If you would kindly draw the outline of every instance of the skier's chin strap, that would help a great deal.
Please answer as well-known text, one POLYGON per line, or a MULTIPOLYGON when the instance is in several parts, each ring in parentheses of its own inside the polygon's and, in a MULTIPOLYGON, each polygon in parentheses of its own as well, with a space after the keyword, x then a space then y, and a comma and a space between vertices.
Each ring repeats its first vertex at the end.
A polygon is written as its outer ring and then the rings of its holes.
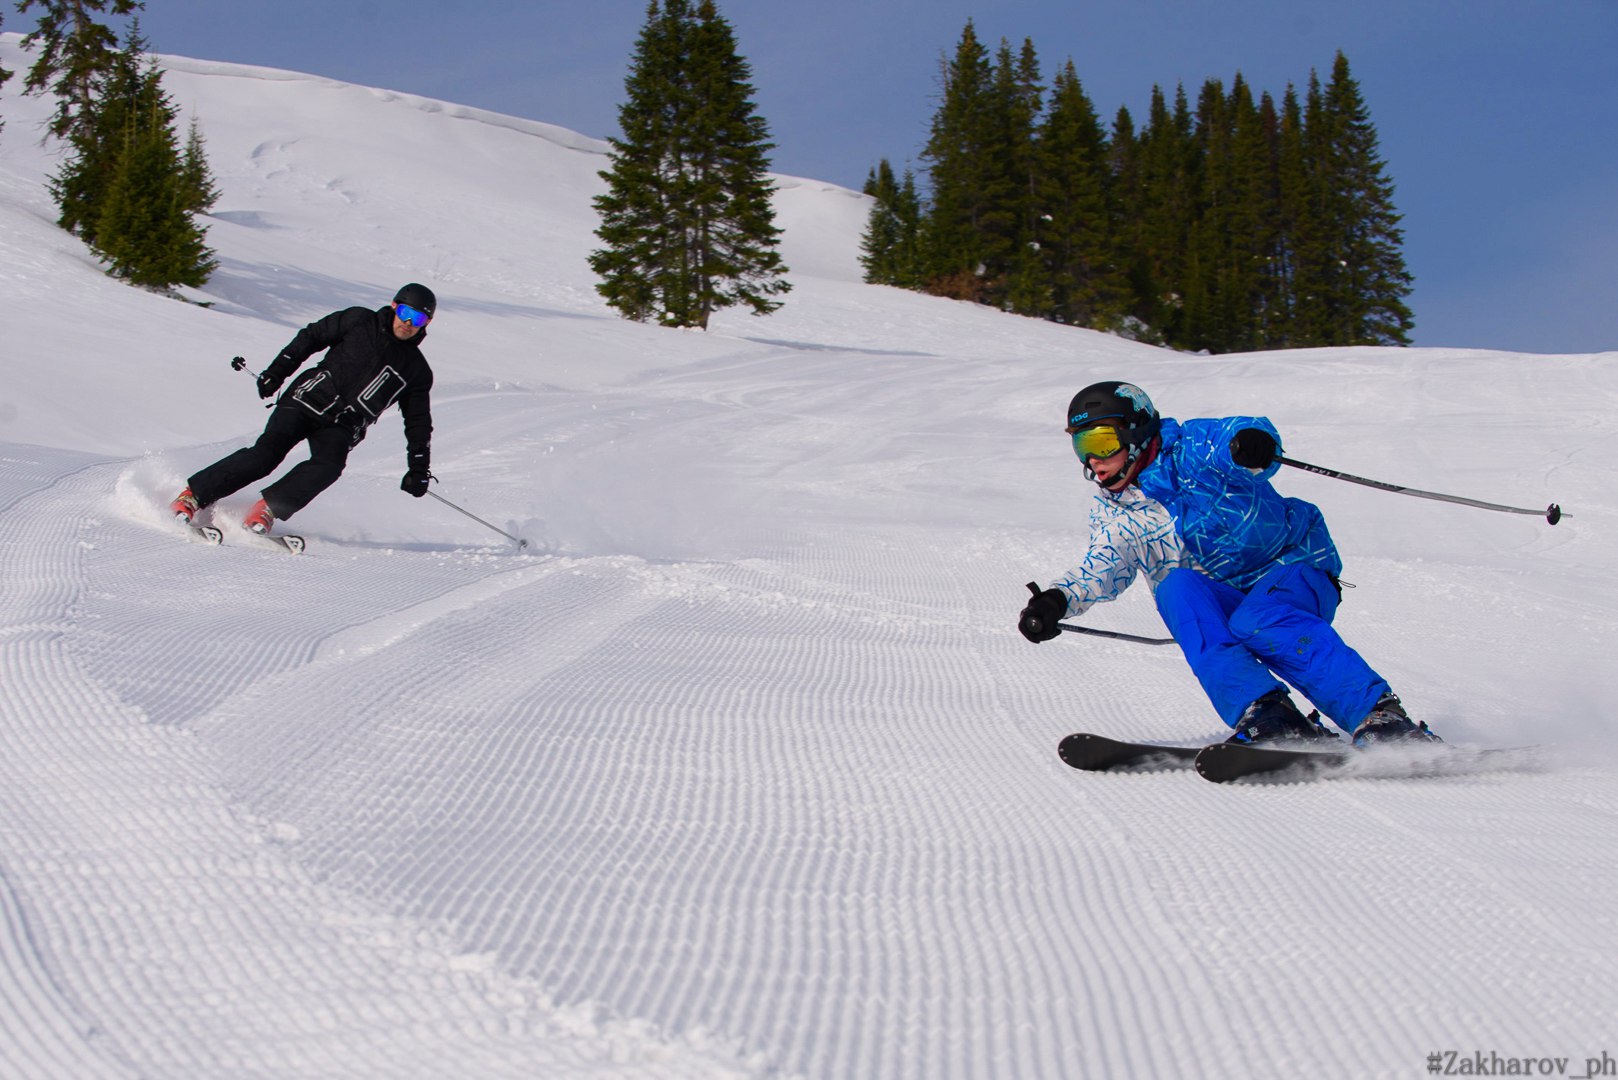
POLYGON ((1123 492, 1130 484, 1137 482, 1139 476, 1155 459, 1161 445, 1161 438, 1155 435, 1144 447, 1129 447, 1128 465, 1108 483, 1102 484, 1087 460, 1085 464, 1086 477, 1095 482, 1105 490, 1115 494, 1123 492))

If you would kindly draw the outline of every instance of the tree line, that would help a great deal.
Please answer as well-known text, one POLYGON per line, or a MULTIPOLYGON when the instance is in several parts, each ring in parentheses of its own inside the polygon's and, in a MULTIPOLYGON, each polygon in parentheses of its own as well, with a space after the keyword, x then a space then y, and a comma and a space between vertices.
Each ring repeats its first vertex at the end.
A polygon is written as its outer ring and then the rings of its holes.
MULTIPOLYGON (((25 49, 38 50, 25 79, 25 94, 53 94, 57 104, 47 126, 47 136, 61 141, 68 152, 47 185, 59 212, 58 225, 83 239, 113 276, 151 289, 202 285, 217 266, 197 217, 206 213, 219 198, 198 124, 193 117, 183 141, 178 130, 178 112, 162 84, 162 74, 140 30, 137 12, 144 9, 143 0, 19 0, 18 12, 40 8, 37 25, 21 42, 25 49), (97 16, 132 16, 122 38, 97 16)), ((14 73, 0 69, 0 86, 14 73)))
POLYGON ((1346 57, 1339 51, 1325 86, 1312 71, 1302 97, 1289 83, 1279 104, 1237 74, 1228 88, 1217 78, 1205 82, 1193 105, 1181 85, 1171 104, 1160 86, 1154 87, 1146 123, 1139 130, 1126 107, 1104 128, 1071 60, 1046 84, 1031 40, 1015 53, 1004 39, 992 57, 968 21, 953 56, 942 63, 942 92, 923 154, 926 194, 909 168, 899 177, 886 158, 871 170, 865 190, 874 200, 861 245, 866 280, 994 306, 1016 313, 1113 332, 1183 350, 1217 353, 1306 346, 1407 345, 1414 318, 1405 302, 1412 280, 1402 256, 1403 233, 1374 126, 1346 57))

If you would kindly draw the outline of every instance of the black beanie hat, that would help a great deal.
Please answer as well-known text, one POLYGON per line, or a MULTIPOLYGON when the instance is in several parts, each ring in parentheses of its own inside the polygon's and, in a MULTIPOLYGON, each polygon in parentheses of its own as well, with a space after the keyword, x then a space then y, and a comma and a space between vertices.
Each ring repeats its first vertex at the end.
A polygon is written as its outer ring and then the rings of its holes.
POLYGON ((418 283, 409 283, 400 288, 393 299, 393 302, 405 304, 424 312, 430 317, 435 313, 436 301, 434 293, 427 287, 418 283))

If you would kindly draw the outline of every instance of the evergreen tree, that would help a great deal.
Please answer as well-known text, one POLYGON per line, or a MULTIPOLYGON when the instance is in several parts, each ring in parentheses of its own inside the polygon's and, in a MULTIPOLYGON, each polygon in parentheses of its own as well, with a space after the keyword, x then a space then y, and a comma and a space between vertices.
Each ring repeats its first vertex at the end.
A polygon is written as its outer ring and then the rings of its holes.
POLYGON ((1009 246, 991 241, 991 230, 999 221, 1006 194, 1006 162, 993 160, 995 143, 994 70, 970 20, 965 27, 953 58, 942 65, 942 102, 931 123, 931 134, 922 156, 929 164, 931 199, 926 231, 926 289, 936 294, 977 301, 989 299, 991 262, 1003 266, 1009 246))
POLYGON ((97 79, 106 72, 117 54, 117 34, 108 26, 95 20, 95 16, 109 11, 114 16, 130 15, 144 8, 144 0, 18 0, 17 11, 25 14, 37 5, 41 10, 36 28, 22 39, 22 46, 31 49, 37 44, 42 47, 25 80, 25 93, 36 94, 49 90, 58 98, 48 131, 57 138, 66 138, 90 118, 97 79))
POLYGON ((908 288, 919 288, 922 282, 920 260, 920 203, 912 174, 907 168, 902 181, 896 181, 888 159, 883 159, 868 178, 863 192, 874 199, 865 231, 862 235, 860 262, 865 271, 864 280, 870 283, 893 285, 908 288))
POLYGON ((1193 135, 1192 115, 1183 87, 1177 90, 1174 109, 1170 110, 1160 87, 1154 87, 1148 123, 1138 139, 1138 182, 1130 197, 1125 216, 1130 223, 1126 242, 1131 254, 1131 275, 1134 317, 1152 329, 1154 337, 1174 347, 1183 347, 1190 235, 1196 216, 1196 198, 1201 157, 1193 135))
POLYGON ((165 103, 151 102, 141 115, 133 116, 125 128, 124 141, 96 226, 93 248, 109 263, 109 273, 134 284, 159 289, 178 284, 201 286, 217 265, 205 243, 205 231, 192 220, 190 205, 197 193, 182 182, 180 155, 172 122, 165 122, 165 103))
POLYGON ((145 56, 146 44, 136 21, 130 28, 123 48, 97 76, 90 97, 90 106, 66 137, 73 151, 50 183, 61 213, 59 224, 80 236, 108 263, 111 275, 156 289, 175 284, 201 285, 217 265, 204 242, 204 230, 192 219, 201 201, 215 196, 199 143, 189 152, 199 155, 188 174, 180 153, 173 104, 161 84, 162 73, 153 59, 145 56))
POLYGON ((1337 52, 1330 81, 1321 98, 1317 120, 1323 127, 1315 144, 1320 155, 1317 203, 1320 213, 1321 244, 1329 256, 1321 261, 1324 293, 1318 301, 1323 309, 1329 345, 1407 345, 1414 318, 1404 301, 1413 282, 1402 257, 1403 231, 1393 201, 1393 186, 1379 152, 1376 132, 1345 55, 1337 52))
POLYGON ((185 196, 185 208, 192 214, 207 214, 217 202, 221 193, 217 186, 206 156, 205 145, 197 118, 192 116, 189 123, 186 141, 180 164, 180 183, 185 196))
MULTIPOLYGON (((152 98, 161 92, 149 69, 143 68, 142 59, 148 44, 135 23, 130 26, 122 49, 109 57, 94 76, 82 108, 63 137, 70 151, 48 184, 59 211, 58 225, 92 243, 94 239, 97 220, 123 151, 129 146, 128 132, 138 114, 153 104, 152 98)), ((163 121, 173 122, 172 112, 163 121)))
POLYGON ((998 265, 991 265, 991 279, 999 282, 990 299, 1008 311, 1049 318, 1053 309, 1053 292, 1042 246, 1043 223, 1046 216, 1036 127, 1043 107, 1043 86, 1037 54, 1031 41, 1026 39, 1014 60, 1008 42, 1002 40, 997 54, 991 151, 1004 167, 1004 206, 986 221, 994 244, 1006 252, 998 265))
POLYGON ((590 266, 602 279, 596 288, 614 309, 639 322, 656 318, 665 325, 706 328, 712 311, 742 303, 761 315, 776 310, 781 302, 769 299, 790 290, 777 249, 781 232, 774 224, 767 154, 772 148, 766 124, 753 107, 749 65, 736 52, 734 34, 711 0, 651 0, 625 85, 627 97, 618 114, 623 137, 612 139, 611 167, 601 173, 609 191, 593 200, 602 222, 595 232, 605 246, 589 255, 590 266))
MULTIPOLYGON (((1126 286, 1119 265, 1119 252, 1110 194, 1112 169, 1117 166, 1093 106, 1070 59, 1053 80, 1050 106, 1040 130, 1040 204, 1043 208, 1041 242, 1051 293, 1050 318, 1073 325, 1107 329, 1118 323, 1124 312, 1126 286)), ((1133 129, 1125 111, 1121 131, 1126 153, 1133 153, 1133 129)))
POLYGON ((1265 348, 1296 347, 1303 344, 1299 318, 1300 313, 1299 272, 1300 246, 1309 230, 1309 183, 1304 142, 1302 110, 1295 87, 1288 84, 1276 121, 1276 136, 1274 142, 1274 225, 1267 262, 1267 288, 1264 317, 1265 348))

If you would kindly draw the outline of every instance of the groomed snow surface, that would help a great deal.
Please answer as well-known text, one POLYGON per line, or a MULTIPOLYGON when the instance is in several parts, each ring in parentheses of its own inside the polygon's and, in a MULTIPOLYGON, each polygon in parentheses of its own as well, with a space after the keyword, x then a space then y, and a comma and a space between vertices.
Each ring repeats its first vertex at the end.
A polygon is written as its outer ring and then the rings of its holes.
MULTIPOLYGON (((1616 718, 1618 355, 1540 356, 1417 348, 1194 357, 858 282, 862 198, 824 183, 781 177, 779 205, 795 290, 775 317, 723 314, 708 334, 626 324, 601 305, 587 267, 603 146, 552 126, 289 73, 170 58, 169 92, 200 119, 224 195, 210 223, 221 266, 195 306, 115 284, 54 220, 44 181, 58 160, 37 138, 49 102, 6 94, 0 149, 0 554, 0 1074, 9 1077, 799 1077, 1424 1076, 1433 1053, 1544 1059, 1618 1057, 1618 722, 1616 718), (1072 636, 1034 648, 1012 629, 1028 579, 1048 581, 1082 550, 1089 490, 1059 428, 1072 391, 1107 376, 1137 380, 1169 415, 1269 414, 1296 458, 1421 488, 1570 513, 1562 523, 1420 501, 1287 470, 1278 485, 1323 506, 1348 564, 1340 628, 1432 726, 1455 744, 1540 747, 1528 766, 1472 775, 1214 786, 1190 774, 1079 775, 1053 754, 1072 729, 1190 744, 1222 734, 1177 650, 1072 636), (381 305, 408 279, 436 288, 434 490, 531 544, 525 552, 438 502, 401 495, 403 433, 386 416, 333 489, 286 525, 310 540, 302 559, 254 544, 236 526, 251 490, 218 507, 224 547, 197 545, 167 522, 163 506, 194 470, 255 437, 266 415, 231 355, 261 369, 302 324, 348 304, 381 305)), ((1151 636, 1164 632, 1143 586, 1087 623, 1151 636)), ((25 71, 15 34, 0 39, 0 64, 25 71)))

